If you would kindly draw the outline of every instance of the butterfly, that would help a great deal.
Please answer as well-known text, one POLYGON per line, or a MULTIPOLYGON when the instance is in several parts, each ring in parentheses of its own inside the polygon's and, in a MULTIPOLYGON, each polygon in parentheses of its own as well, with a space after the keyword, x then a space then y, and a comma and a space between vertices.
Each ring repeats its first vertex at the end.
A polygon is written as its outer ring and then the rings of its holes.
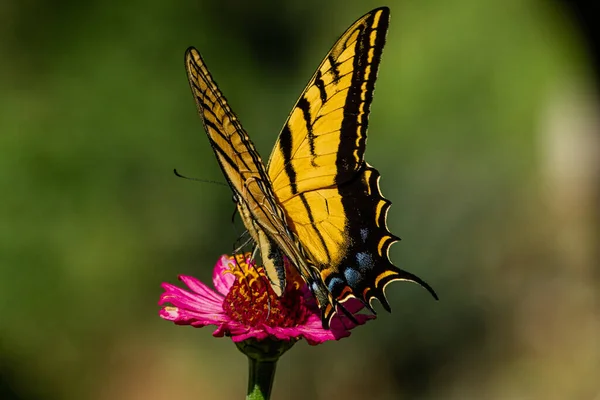
POLYGON ((214 80, 199 52, 191 46, 185 53, 185 63, 191 89, 208 138, 222 171, 232 190, 238 211, 246 228, 260 251, 263 264, 274 292, 281 296, 285 285, 284 255, 295 266, 315 297, 321 310, 323 327, 328 328, 331 318, 348 298, 357 298, 372 312, 371 300, 378 299, 387 311, 391 311, 383 289, 391 282, 399 280, 415 282, 425 288, 437 299, 435 292, 428 284, 416 276, 393 265, 388 256, 390 245, 400 239, 387 231, 386 218, 391 202, 383 197, 379 188, 380 173, 364 160, 368 120, 378 70, 388 28, 390 12, 386 6, 370 11, 353 23, 337 41, 320 64, 287 118, 266 165, 214 80))

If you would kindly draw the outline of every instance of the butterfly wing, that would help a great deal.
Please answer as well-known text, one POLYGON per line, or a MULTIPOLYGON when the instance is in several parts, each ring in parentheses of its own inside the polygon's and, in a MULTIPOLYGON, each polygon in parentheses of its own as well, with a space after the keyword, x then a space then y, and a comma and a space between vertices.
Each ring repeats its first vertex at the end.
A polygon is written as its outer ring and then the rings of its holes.
MULTIPOLYGON (((364 161, 368 120, 375 82, 389 22, 389 8, 383 7, 372 11, 360 18, 339 38, 316 71, 288 117, 269 160, 268 171, 276 197, 284 210, 288 223, 310 260, 320 272, 320 279, 334 299, 342 302, 350 297, 357 297, 368 306, 375 297, 389 310, 384 291, 385 286, 392 281, 405 280, 419 283, 435 295, 432 289, 419 278, 392 265, 388 256, 389 246, 399 239, 389 232, 386 225, 386 217, 390 202, 383 197, 379 189, 379 172, 364 161)), ((324 319, 328 320, 335 311, 334 304, 321 304, 324 319)), ((323 294, 316 293, 317 298, 324 298, 323 294)), ((312 278, 304 276, 309 283, 312 278)))
POLYGON ((273 242, 265 232, 264 226, 274 231, 284 230, 280 209, 275 200, 264 165, 252 142, 212 77, 199 52, 193 48, 189 48, 185 55, 185 63, 190 85, 196 104, 211 145, 220 166, 233 192, 243 222, 260 248, 267 273, 277 294, 280 294, 285 286, 285 270, 273 242))
POLYGON ((199 52, 193 48, 189 48, 185 55, 185 64, 191 89, 197 105, 198 111, 219 164, 233 192, 241 219, 260 249, 263 264, 276 294, 281 295, 285 286, 285 269, 283 264, 282 253, 288 256, 293 264, 302 271, 305 276, 315 274, 306 263, 292 234, 286 225, 285 216, 275 197, 264 165, 259 154, 209 72, 199 52))
POLYGON ((220 166, 233 191, 238 195, 244 193, 244 183, 251 179, 258 179, 263 180, 266 175, 264 165, 254 146, 238 119, 229 106, 225 98, 210 74, 199 52, 194 48, 189 48, 185 55, 185 63, 190 85, 205 129, 220 166))

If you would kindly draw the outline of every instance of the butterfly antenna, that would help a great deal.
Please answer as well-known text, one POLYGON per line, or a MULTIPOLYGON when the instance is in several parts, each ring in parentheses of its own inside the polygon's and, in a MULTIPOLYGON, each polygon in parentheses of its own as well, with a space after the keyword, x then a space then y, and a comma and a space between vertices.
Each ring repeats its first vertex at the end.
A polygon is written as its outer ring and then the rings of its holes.
POLYGON ((183 175, 178 172, 177 169, 172 170, 176 176, 180 178, 182 178, 188 180, 200 182, 207 183, 215 184, 221 186, 228 186, 227 184, 222 182, 210 180, 201 179, 189 177, 183 175))

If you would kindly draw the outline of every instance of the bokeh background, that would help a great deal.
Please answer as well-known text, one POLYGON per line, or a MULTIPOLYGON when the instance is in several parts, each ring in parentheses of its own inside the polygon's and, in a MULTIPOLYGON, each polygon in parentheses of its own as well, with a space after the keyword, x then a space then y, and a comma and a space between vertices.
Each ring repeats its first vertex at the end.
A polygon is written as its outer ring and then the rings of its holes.
MULTIPOLYGON (((230 224, 233 204, 227 187, 175 178, 173 168, 197 178, 224 182, 195 110, 183 67, 183 53, 190 44, 198 48, 265 159, 293 103, 334 40, 359 16, 382 3, 354 0, 275 2, 126 0, 121 2, 8 0, 0 2, 0 398, 10 400, 87 400, 240 399, 246 393, 246 359, 228 339, 213 339, 210 330, 175 326, 158 318, 160 284, 185 272, 207 280, 219 255, 229 252, 243 226, 230 224)), ((426 279, 441 295, 438 303, 416 285, 397 283, 387 289, 394 314, 380 313, 376 321, 356 330, 349 339, 314 347, 299 343, 280 360, 273 399, 600 399, 600 251, 600 122, 593 60, 574 15, 559 2, 540 0, 434 0, 430 1, 388 1, 393 16, 371 115, 367 160, 382 172, 381 191, 394 202, 387 221, 392 231, 404 239, 390 250, 394 263, 426 279)))

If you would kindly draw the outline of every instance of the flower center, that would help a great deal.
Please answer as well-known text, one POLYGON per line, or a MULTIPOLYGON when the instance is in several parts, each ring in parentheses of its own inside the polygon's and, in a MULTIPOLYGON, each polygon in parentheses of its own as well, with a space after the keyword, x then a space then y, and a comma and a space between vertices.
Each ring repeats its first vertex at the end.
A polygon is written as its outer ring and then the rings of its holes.
POLYGON ((257 266, 245 261, 250 258, 250 252, 244 255, 239 254, 234 257, 226 272, 234 274, 237 278, 227 294, 223 303, 223 309, 233 319, 245 325, 253 327, 261 325, 266 325, 272 327, 291 327, 304 323, 309 315, 301 288, 304 283, 294 269, 290 268, 286 259, 286 287, 281 297, 276 296, 271 286, 262 266, 257 266))

